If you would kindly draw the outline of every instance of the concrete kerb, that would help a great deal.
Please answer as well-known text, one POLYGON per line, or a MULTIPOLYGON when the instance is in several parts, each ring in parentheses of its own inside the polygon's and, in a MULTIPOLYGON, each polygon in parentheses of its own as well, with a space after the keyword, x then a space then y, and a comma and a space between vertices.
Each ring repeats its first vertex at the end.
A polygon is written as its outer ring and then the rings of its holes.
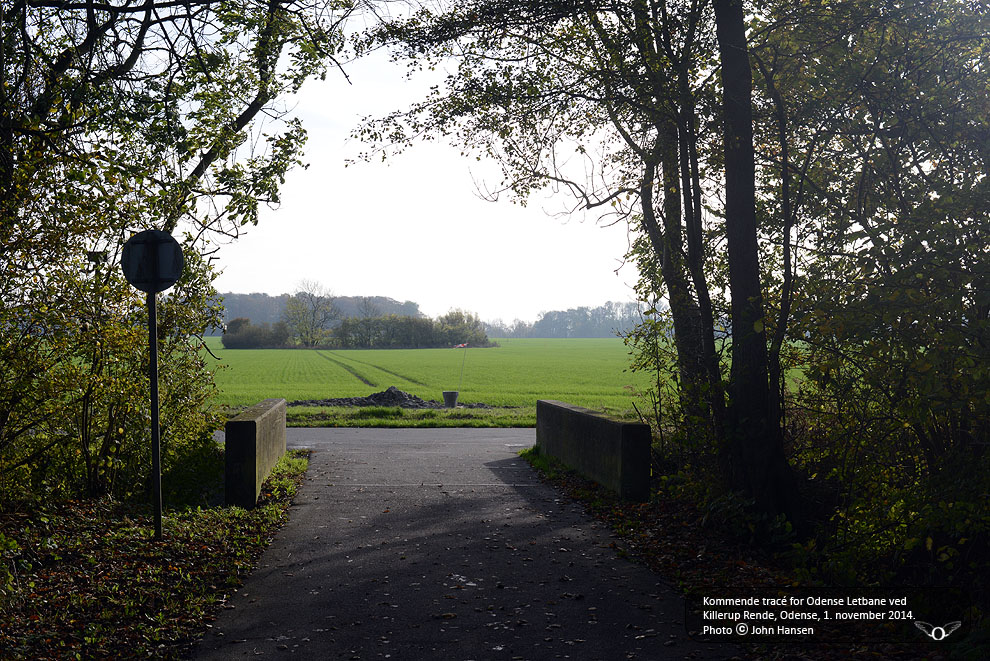
POLYGON ((274 466, 286 452, 286 399, 266 399, 244 411, 227 422, 225 426, 225 501, 227 505, 235 505, 250 509, 256 505, 262 485, 274 466))
POLYGON ((537 405, 536 443, 541 452, 553 457, 587 477, 616 492, 621 498, 641 502, 650 500, 651 450, 652 436, 649 426, 641 423, 630 423, 611 420, 592 410, 553 400, 538 400, 537 405))

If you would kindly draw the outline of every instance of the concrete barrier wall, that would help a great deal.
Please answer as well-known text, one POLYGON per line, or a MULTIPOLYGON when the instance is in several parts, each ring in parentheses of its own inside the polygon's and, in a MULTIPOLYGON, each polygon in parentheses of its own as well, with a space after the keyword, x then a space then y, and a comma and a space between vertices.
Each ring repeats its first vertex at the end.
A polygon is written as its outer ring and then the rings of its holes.
POLYGON ((628 423, 611 420, 594 411, 562 402, 549 400, 538 400, 537 405, 536 443, 541 452, 553 457, 585 476, 616 492, 623 498, 640 502, 648 501, 650 494, 651 448, 652 438, 649 426, 641 423, 628 423))
POLYGON ((286 399, 266 399, 244 411, 227 422, 225 428, 225 501, 227 505, 236 505, 250 509, 256 505, 263 483, 273 467, 286 452, 286 399))

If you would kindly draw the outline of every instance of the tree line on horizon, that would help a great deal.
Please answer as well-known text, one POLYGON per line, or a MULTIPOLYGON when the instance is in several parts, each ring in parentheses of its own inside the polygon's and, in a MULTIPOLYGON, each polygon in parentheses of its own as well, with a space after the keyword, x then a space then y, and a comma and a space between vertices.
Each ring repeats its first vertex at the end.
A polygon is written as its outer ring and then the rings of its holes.
MULTIPOLYGON (((494 346, 487 336, 484 326, 477 316, 460 310, 453 310, 434 319, 418 313, 418 304, 407 302, 401 304, 384 297, 339 298, 319 282, 303 281, 295 294, 285 296, 280 315, 274 323, 253 321, 245 316, 235 317, 223 327, 222 344, 228 349, 301 348, 384 349, 407 348, 411 349, 448 347, 463 344, 478 347, 494 346), (413 310, 416 314, 384 313, 387 308, 413 310)), ((265 304, 283 299, 262 294, 251 294, 249 300, 265 304)))
POLYGON ((321 348, 352 349, 408 349, 445 348, 465 344, 478 348, 498 346, 487 335, 479 319, 456 309, 436 319, 393 314, 370 317, 344 317, 304 345, 285 320, 273 324, 255 324, 242 316, 231 321, 221 339, 225 349, 321 348))
MULTIPOLYGON (((256 292, 252 293, 239 293, 228 292, 217 294, 216 301, 222 305, 224 323, 229 324, 233 319, 246 318, 256 325, 274 325, 283 319, 288 301, 293 295, 289 293, 274 295, 256 292)), ((410 301, 400 301, 384 296, 334 296, 334 303, 340 318, 391 315, 418 317, 424 316, 417 303, 410 301)), ((208 334, 218 336, 223 334, 223 326, 219 325, 208 330, 208 334)))
MULTIPOLYGON (((519 338, 597 338, 616 337, 630 331, 643 321, 642 304, 634 302, 608 302, 596 307, 581 306, 564 310, 542 311, 535 321, 528 322, 517 319, 510 323, 500 320, 482 321, 484 332, 490 337, 519 338)), ((272 295, 265 293, 224 293, 219 295, 229 332, 231 323, 240 318, 249 320, 251 324, 250 334, 263 335, 263 328, 270 334, 265 341, 251 341, 252 346, 281 346, 286 343, 285 334, 289 331, 276 327, 284 320, 287 304, 292 294, 272 295)), ((335 325, 352 318, 361 319, 392 316, 425 319, 417 303, 410 301, 399 302, 386 296, 333 296, 333 302, 337 317, 335 325)), ((224 334, 223 327, 219 326, 209 330, 208 334, 218 336, 224 334)))
POLYGON ((534 322, 527 322, 517 319, 510 324, 500 320, 485 322, 485 328, 491 337, 518 338, 602 338, 623 336, 644 321, 643 304, 635 302, 610 302, 593 308, 585 306, 561 310, 542 311, 534 322))

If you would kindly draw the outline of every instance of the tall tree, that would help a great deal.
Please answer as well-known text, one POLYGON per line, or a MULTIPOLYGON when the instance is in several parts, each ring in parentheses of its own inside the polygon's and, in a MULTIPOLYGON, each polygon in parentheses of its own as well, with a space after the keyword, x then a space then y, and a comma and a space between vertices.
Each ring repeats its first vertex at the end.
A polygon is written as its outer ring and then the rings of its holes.
POLYGON ((288 326, 291 334, 305 347, 314 347, 327 337, 333 322, 339 319, 341 315, 335 303, 335 297, 330 290, 318 282, 305 280, 300 285, 296 293, 287 300, 283 319, 288 326))
MULTIPOLYGON (((985 400, 972 394, 987 391, 987 375, 968 366, 987 360, 986 252, 978 249, 987 233, 986 183, 989 73, 983 63, 990 39, 990 17, 983 8, 958 0, 927 0, 906 5, 849 0, 844 2, 773 3, 753 26, 761 83, 767 89, 761 150, 767 206, 783 218, 771 226, 788 232, 789 223, 798 228, 793 240, 795 293, 791 329, 776 327, 803 339, 803 369, 808 376, 803 407, 827 418, 839 453, 847 442, 857 446, 857 470, 846 470, 851 491, 879 493, 897 483, 915 483, 917 470, 936 482, 949 465, 957 476, 979 468, 988 431, 985 400), (787 211, 783 186, 790 181, 793 190, 787 211)), ((976 478, 940 484, 945 493, 981 483, 976 478)))
POLYGON ((985 215, 975 208, 987 180, 977 175, 986 157, 984 91, 986 14, 960 0, 924 0, 907 6, 858 0, 761 3, 750 15, 741 0, 516 3, 481 0, 438 14, 426 12, 387 26, 383 37, 413 58, 457 58, 457 72, 425 102, 365 128, 365 137, 403 144, 425 134, 451 134, 469 149, 497 158, 504 170, 503 188, 523 198, 545 185, 571 193, 585 210, 602 210, 629 221, 646 239, 638 244, 647 281, 670 300, 682 400, 689 403, 693 387, 707 388, 707 402, 716 422, 722 395, 713 326, 727 315, 731 332, 728 412, 722 458, 734 484, 750 492, 764 511, 797 515, 794 478, 785 459, 781 422, 786 403, 784 356, 810 347, 834 385, 835 366, 862 373, 859 364, 878 365, 862 380, 876 385, 934 458, 940 451, 929 415, 961 440, 974 436, 974 401, 949 404, 951 393, 978 387, 981 376, 969 381, 962 363, 978 359, 985 331, 984 261, 964 250, 985 227, 985 215), (878 357, 904 367, 892 357, 905 350, 922 369, 936 344, 950 342, 938 370, 905 369, 895 382, 934 388, 953 413, 951 422, 922 403, 919 388, 880 388, 878 357), (924 321, 907 301, 922 296, 914 284, 929 278, 952 285, 945 289, 925 285, 932 313, 924 321), (765 114, 754 117, 753 77, 746 34, 750 26, 761 50, 756 104, 765 114), (720 288, 732 294, 728 315, 719 309, 720 288), (755 159, 754 121, 760 121, 761 159, 755 159), (954 329, 939 338, 924 329, 954 329), (890 327, 905 341, 887 342, 890 327), (715 202, 724 189, 724 215, 715 202), (723 240, 727 255, 715 256, 723 240))
POLYGON ((789 514, 795 520, 799 518, 796 506, 795 482, 786 461, 776 420, 771 419, 768 359, 756 223, 756 174, 753 138, 752 81, 742 0, 714 0, 714 7, 721 66, 724 129, 726 238, 728 254, 732 336, 727 439, 724 461, 734 483, 750 492, 764 511, 789 514))
MULTIPOLYGON (((752 494, 763 511, 800 517, 796 478, 784 456, 814 479, 800 485, 841 484, 845 506, 832 522, 850 534, 836 542, 874 555, 904 548, 940 529, 946 550, 970 537, 969 526, 990 530, 985 517, 975 523, 987 492, 990 372, 983 368, 990 354, 990 262, 986 253, 990 99, 990 12, 970 0, 920 0, 909 3, 834 0, 743 2, 739 0, 632 0, 609 3, 477 1, 437 16, 427 12, 388 27, 385 36, 413 59, 459 57, 456 73, 425 103, 365 130, 373 140, 407 142, 423 134, 451 134, 472 151, 494 157, 504 166, 504 188, 524 198, 544 185, 573 194, 579 208, 604 210, 640 229, 632 251, 642 266, 644 301, 667 296, 679 313, 652 323, 654 340, 674 326, 674 370, 682 397, 695 374, 718 375, 719 363, 688 328, 710 308, 714 327, 728 317, 731 336, 725 440, 721 456, 732 483, 752 494), (788 367, 801 369, 800 388, 790 383, 788 367), (749 52, 757 53, 755 87, 749 52), (719 296, 731 292, 729 311, 719 296), (704 280, 712 283, 708 305, 704 280)), ((668 360, 668 345, 652 344, 657 360, 668 360)))

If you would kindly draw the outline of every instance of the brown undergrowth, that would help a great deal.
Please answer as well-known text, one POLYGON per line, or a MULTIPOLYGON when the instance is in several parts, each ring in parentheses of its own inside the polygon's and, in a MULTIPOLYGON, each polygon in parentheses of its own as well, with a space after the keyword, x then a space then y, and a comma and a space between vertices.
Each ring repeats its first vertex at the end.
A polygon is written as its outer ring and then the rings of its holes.
MULTIPOLYGON (((617 538, 613 545, 617 553, 645 564, 684 593, 710 593, 727 588, 759 589, 802 586, 798 571, 772 549, 728 534, 709 522, 705 512, 689 499, 661 489, 649 503, 635 503, 621 500, 612 492, 532 449, 520 453, 540 472, 542 479, 567 496, 582 503, 587 512, 608 525, 617 538)), ((868 659, 880 661, 936 661, 958 658, 987 658, 972 655, 974 651, 967 648, 960 656, 950 656, 946 648, 930 650, 928 645, 864 644, 803 644, 745 645, 746 658, 770 661, 800 660, 815 661, 838 661, 848 659, 868 659)))
POLYGON ((246 576, 286 518, 289 505, 306 469, 308 452, 292 452, 283 459, 266 482, 257 506, 252 511, 234 507, 198 508, 165 513, 163 541, 154 540, 150 507, 107 500, 66 502, 50 508, 24 513, 0 513, 0 650, 4 659, 73 659, 180 658, 187 654, 246 576))

